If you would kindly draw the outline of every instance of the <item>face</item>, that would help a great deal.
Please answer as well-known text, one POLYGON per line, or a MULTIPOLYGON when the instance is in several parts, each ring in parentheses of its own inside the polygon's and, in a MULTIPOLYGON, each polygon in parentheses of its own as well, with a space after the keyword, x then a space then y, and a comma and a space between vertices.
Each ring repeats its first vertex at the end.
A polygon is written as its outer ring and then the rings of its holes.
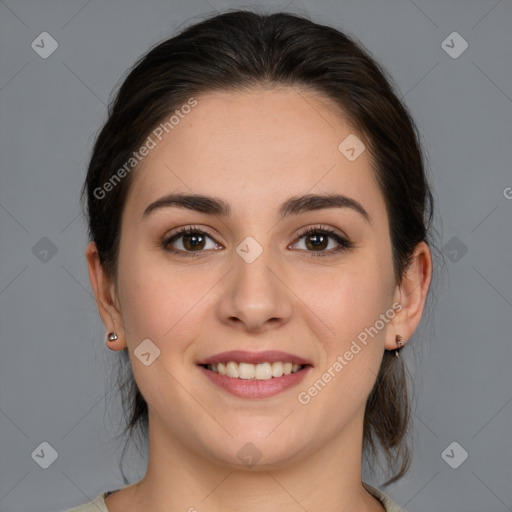
MULTIPOLYGON (((226 92, 197 97, 197 105, 157 143, 135 172, 123 213, 116 288, 122 324, 137 385, 148 403, 151 426, 192 452, 222 464, 240 467, 243 450, 261 455, 260 467, 289 463, 328 446, 361 427, 365 403, 375 381, 384 350, 390 340, 397 299, 387 214, 383 197, 374 178, 368 149, 351 161, 337 148, 350 134, 362 139, 325 99, 308 92, 285 88, 247 92, 226 92), (199 365, 211 361, 275 362, 255 368, 261 378, 280 370, 279 364, 299 360, 308 364, 296 373, 259 380, 228 377, 199 365), (172 194, 195 194, 214 199, 219 212, 198 211, 191 200, 185 205, 159 199, 172 194), (339 202, 288 202, 306 195, 345 197, 339 202), (143 340, 146 363, 134 355, 143 340), (228 351, 247 352, 223 357, 216 356, 228 351), (270 354, 257 355, 266 351, 282 351, 289 355, 270 354)), ((232 372, 251 373, 253 365, 229 365, 232 372)))

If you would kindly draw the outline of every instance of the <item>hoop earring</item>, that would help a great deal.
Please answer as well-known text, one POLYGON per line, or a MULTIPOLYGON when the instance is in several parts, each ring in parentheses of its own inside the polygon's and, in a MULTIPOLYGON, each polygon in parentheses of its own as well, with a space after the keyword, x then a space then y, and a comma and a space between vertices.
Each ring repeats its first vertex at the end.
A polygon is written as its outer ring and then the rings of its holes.
POLYGON ((118 337, 117 333, 113 332, 110 332, 107 337, 107 341, 111 342, 117 340, 118 338, 118 337))
POLYGON ((403 337, 399 335, 396 335, 396 338, 397 348, 395 351, 395 355, 397 358, 401 358, 400 357, 399 353, 403 345, 403 337))

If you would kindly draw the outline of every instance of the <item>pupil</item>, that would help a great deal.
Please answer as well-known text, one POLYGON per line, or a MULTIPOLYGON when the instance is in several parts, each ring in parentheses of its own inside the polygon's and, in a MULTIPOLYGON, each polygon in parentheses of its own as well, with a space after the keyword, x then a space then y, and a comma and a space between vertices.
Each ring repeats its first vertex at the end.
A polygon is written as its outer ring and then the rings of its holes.
POLYGON ((325 244, 325 240, 328 238, 321 234, 319 235, 311 235, 308 240, 310 241, 313 240, 317 240, 312 243, 312 247, 315 248, 324 248, 325 244))
POLYGON ((185 247, 190 248, 198 248, 199 246, 201 249, 203 244, 204 246, 204 241, 202 240, 202 236, 198 234, 189 234, 184 236, 184 243, 185 247))

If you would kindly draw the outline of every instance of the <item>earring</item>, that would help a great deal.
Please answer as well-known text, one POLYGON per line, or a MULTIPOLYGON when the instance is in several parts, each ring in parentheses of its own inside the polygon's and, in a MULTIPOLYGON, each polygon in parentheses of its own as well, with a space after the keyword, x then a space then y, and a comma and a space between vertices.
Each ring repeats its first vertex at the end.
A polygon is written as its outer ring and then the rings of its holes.
POLYGON ((395 351, 395 355, 397 358, 401 358, 400 357, 399 353, 402 347, 403 343, 403 337, 399 335, 396 335, 396 339, 397 347, 398 347, 395 351))
POLYGON ((113 332, 112 332, 108 334, 107 339, 110 342, 114 341, 118 339, 118 337, 117 333, 113 332))

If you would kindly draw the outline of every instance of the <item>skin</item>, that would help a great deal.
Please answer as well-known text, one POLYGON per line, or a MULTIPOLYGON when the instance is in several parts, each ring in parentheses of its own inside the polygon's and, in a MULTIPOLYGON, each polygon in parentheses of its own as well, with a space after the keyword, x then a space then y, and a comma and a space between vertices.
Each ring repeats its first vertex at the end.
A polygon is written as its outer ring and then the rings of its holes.
MULTIPOLYGON (((351 132, 364 140, 335 110, 327 100, 311 92, 278 88, 236 92, 223 92, 197 97, 198 104, 149 154, 135 172, 123 214, 117 277, 105 275, 93 241, 85 249, 90 279, 107 332, 115 331, 120 338, 107 346, 115 351, 128 347, 134 376, 149 408, 149 453, 147 473, 142 480, 111 495, 105 501, 110 512, 150 510, 154 512, 195 509, 214 511, 383 511, 382 505, 363 488, 361 483, 362 433, 365 402, 375 382, 383 352, 397 348, 395 338, 399 333, 407 342, 420 322, 431 277, 431 254, 426 243, 419 244, 401 284, 395 283, 385 202, 374 178, 368 149, 352 162, 339 152, 338 146, 351 132), (259 351, 276 349, 294 353, 310 361, 314 367, 303 383, 268 399, 241 399, 220 390, 201 374, 195 363, 215 353, 236 349, 259 351), (396 302, 403 308, 306 406, 298 402, 297 393, 306 390, 348 349, 359 333, 372 326, 396 302), (358 201, 370 215, 370 222, 352 208, 333 208, 306 212, 278 221, 278 206, 292 195, 342 193, 358 201), (142 213, 150 203, 170 192, 197 193, 220 198, 231 205, 231 216, 221 217, 174 207, 160 208, 141 220, 142 213), (198 257, 177 256, 160 244, 179 227, 192 225, 212 233, 198 257), (331 255, 319 256, 307 235, 299 239, 301 228, 327 226, 354 243, 354 248, 332 253, 337 244, 333 238, 319 250, 331 255), (147 337, 162 351, 152 364, 145 367, 132 353, 147 337), (264 250, 254 262, 248 263, 236 253, 236 246, 251 235, 264 250), (249 441, 261 452, 261 459, 251 469, 242 465, 236 454, 249 441)), ((173 248, 192 251, 183 237, 174 241, 173 248)))

